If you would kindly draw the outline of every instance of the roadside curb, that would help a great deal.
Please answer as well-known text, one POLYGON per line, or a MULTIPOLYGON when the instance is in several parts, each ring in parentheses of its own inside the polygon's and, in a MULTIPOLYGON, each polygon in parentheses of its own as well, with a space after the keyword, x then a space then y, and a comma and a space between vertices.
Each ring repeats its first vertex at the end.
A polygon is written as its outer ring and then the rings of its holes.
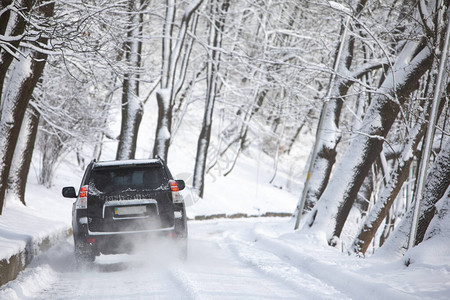
POLYGON ((38 254, 46 251, 50 248, 57 242, 65 239, 72 235, 72 228, 66 228, 52 233, 43 238, 38 240, 34 239, 27 240, 25 247, 20 252, 13 255, 11 257, 0 260, 0 287, 12 280, 16 279, 18 275, 33 259, 38 254))
POLYGON ((280 212, 266 212, 266 213, 259 215, 249 215, 245 213, 240 213, 232 214, 228 215, 224 213, 224 214, 202 215, 195 216, 194 218, 188 218, 188 220, 197 220, 195 221, 201 220, 224 219, 228 219, 249 218, 270 217, 290 217, 294 215, 292 213, 280 212))

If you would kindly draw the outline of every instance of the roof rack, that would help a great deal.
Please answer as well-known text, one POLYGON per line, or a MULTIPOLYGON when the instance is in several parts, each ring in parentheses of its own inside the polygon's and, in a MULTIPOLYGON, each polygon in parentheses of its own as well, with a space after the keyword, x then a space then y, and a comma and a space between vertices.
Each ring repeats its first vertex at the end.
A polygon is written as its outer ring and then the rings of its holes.
POLYGON ((158 154, 156 154, 155 157, 156 159, 160 159, 163 163, 165 163, 164 159, 158 154))

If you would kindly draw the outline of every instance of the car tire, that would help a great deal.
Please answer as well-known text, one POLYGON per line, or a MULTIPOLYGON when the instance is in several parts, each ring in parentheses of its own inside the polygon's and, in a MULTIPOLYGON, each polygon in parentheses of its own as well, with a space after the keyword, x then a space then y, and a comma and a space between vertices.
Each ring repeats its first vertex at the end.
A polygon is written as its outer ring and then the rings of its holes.
POLYGON ((188 243, 187 238, 181 238, 177 241, 178 255, 179 259, 183 260, 181 261, 186 261, 188 258, 188 243))
POLYGON ((88 248, 86 244, 84 247, 80 244, 81 243, 75 242, 74 253, 75 251, 75 258, 78 265, 85 265, 91 263, 95 261, 95 252, 88 248))

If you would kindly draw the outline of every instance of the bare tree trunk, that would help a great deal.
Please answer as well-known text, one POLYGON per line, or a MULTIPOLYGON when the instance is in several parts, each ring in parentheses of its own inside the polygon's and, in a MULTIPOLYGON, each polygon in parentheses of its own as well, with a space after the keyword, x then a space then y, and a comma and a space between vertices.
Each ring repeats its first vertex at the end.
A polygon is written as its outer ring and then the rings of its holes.
POLYGON ((25 190, 29 171, 36 138, 40 114, 32 105, 28 105, 21 128, 18 142, 15 151, 13 161, 11 167, 8 186, 8 193, 12 193, 26 206, 25 195, 25 190))
POLYGON ((143 113, 143 104, 139 97, 139 86, 141 63, 143 20, 143 13, 137 13, 143 10, 144 0, 138 2, 130 0, 128 6, 130 17, 126 44, 125 42, 126 59, 129 69, 124 77, 122 92, 122 115, 121 130, 118 147, 116 155, 116 159, 120 160, 127 159, 133 159, 135 156, 138 132, 143 113))
POLYGON ((191 97, 193 93, 195 85, 196 85, 197 81, 206 69, 206 63, 204 63, 197 73, 195 73, 193 77, 180 92, 179 101, 178 105, 174 108, 173 115, 174 125, 172 126, 171 139, 171 144, 173 141, 173 139, 181 125, 181 124, 189 106, 191 97))
POLYGON ((232 165, 225 173, 225 176, 231 172, 241 151, 244 146, 246 142, 247 134, 249 123, 253 116, 258 112, 262 105, 267 94, 267 90, 258 91, 256 88, 256 92, 252 103, 248 107, 244 112, 244 108, 238 110, 236 114, 239 118, 237 118, 237 122, 232 123, 231 128, 226 128, 222 134, 227 136, 231 136, 231 139, 228 139, 226 146, 223 147, 223 149, 219 149, 220 156, 222 156, 236 143, 238 143, 237 150, 236 150, 232 165), (240 116, 245 115, 242 117, 240 116))
MULTIPOLYGON (((248 109, 247 112, 246 112, 239 130, 239 135, 229 144, 227 148, 229 147, 236 142, 239 142, 238 147, 233 158, 231 165, 224 173, 224 177, 231 173, 232 169, 233 170, 239 156, 247 141, 247 135, 249 126, 249 122, 252 117, 254 113, 254 109, 250 105, 248 109)), ((223 154, 226 151, 222 151, 223 154)))
MULTIPOLYGON (((47 54, 34 51, 27 56, 22 58, 16 63, 11 71, 10 84, 5 93, 5 101, 2 112, 2 118, 0 121, 0 165, 4 166, 0 171, 0 214, 2 212, 11 164, 19 133, 23 118, 34 88, 38 80, 41 75, 45 65, 47 54)), ((45 1, 40 6, 39 11, 44 17, 48 17, 52 16, 55 3, 45 1)), ((42 35, 37 42, 46 45, 48 38, 42 35)))
POLYGON ((290 154, 290 150, 291 151, 294 144, 301 132, 301 131, 306 123, 307 116, 309 116, 312 110, 310 110, 302 119, 297 126, 296 131, 295 129, 295 134, 289 139, 288 144, 286 148, 286 153, 289 154, 290 154))
POLYGON ((209 145, 210 141, 212 125, 212 118, 217 91, 218 77, 221 55, 220 51, 217 50, 221 48, 222 42, 222 36, 227 12, 229 7, 229 0, 223 0, 222 4, 220 5, 218 0, 211 2, 210 14, 212 21, 210 28, 209 39, 210 50, 209 51, 209 59, 207 63, 207 84, 206 101, 204 114, 202 128, 198 141, 196 160, 193 177, 193 188, 197 191, 199 196, 203 198, 204 188, 204 179, 209 145))
MULTIPOLYGON (((68 136, 51 129, 50 132, 40 135, 39 139, 40 143, 41 157, 41 167, 38 179, 38 183, 49 189, 52 185, 52 181, 54 176, 54 172, 61 156, 68 149, 65 147, 68 139, 68 136)), ((43 126, 51 127, 48 124, 43 126)))

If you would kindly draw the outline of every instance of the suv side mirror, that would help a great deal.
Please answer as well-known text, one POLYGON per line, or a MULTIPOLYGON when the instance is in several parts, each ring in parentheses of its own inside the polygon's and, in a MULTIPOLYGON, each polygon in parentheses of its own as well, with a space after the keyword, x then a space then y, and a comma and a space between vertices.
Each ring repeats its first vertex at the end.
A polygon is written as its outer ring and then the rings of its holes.
POLYGON ((176 182, 180 191, 184 189, 185 189, 185 184, 184 180, 176 180, 176 182))
POLYGON ((77 196, 76 192, 74 187, 64 187, 62 190, 62 195, 66 198, 76 198, 77 196))

